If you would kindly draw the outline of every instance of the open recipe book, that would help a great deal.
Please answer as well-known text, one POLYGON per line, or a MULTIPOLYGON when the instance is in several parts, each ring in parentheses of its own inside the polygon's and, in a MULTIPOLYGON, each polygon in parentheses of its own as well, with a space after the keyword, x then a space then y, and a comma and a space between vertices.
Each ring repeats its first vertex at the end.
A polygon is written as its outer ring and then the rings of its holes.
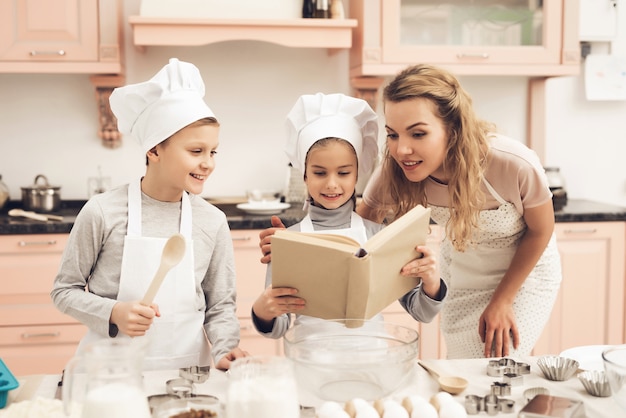
POLYGON ((384 228, 363 245, 346 236, 320 233, 306 233, 279 229, 272 238, 272 287, 292 287, 298 289, 297 295, 306 300, 306 308, 298 313, 325 319, 370 319, 417 285, 420 281, 399 275, 401 268, 410 261, 421 256, 415 250, 416 245, 425 245, 429 232, 430 210, 419 205, 384 228))

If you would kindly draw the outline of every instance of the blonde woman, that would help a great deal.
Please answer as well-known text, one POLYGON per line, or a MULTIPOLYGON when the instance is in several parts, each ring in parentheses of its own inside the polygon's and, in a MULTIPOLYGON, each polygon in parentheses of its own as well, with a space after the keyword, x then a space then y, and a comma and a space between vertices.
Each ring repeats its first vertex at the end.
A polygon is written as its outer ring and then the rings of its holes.
POLYGON ((384 89, 384 108, 387 137, 383 161, 369 181, 357 211, 364 218, 380 222, 391 211, 396 218, 418 204, 432 208, 432 219, 446 230, 441 247, 441 274, 450 289, 441 313, 448 358, 467 358, 529 355, 549 318, 561 281, 560 259, 556 247, 552 200, 544 171, 536 154, 518 141, 496 134, 492 125, 479 119, 474 112, 471 99, 453 75, 442 69, 427 65, 416 65, 403 70, 384 89))

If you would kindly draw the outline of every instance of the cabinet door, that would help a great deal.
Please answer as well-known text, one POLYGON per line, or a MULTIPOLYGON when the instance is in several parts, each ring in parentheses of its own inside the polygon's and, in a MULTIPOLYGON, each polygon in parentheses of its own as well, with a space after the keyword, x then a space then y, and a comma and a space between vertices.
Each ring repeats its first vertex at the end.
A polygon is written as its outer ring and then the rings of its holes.
POLYGON ((557 354, 567 348, 586 345, 624 344, 624 304, 625 290, 624 286, 625 274, 624 262, 626 222, 590 222, 588 223, 558 223, 556 227, 558 247, 561 258, 563 274, 563 282, 549 322, 534 350, 534 354, 557 354))
POLYGON ((258 333, 254 327, 250 316, 252 305, 258 296, 263 292, 267 265, 260 263, 261 254, 259 246, 259 234, 262 230, 231 230, 233 241, 237 278, 237 310, 240 323, 241 337, 240 347, 254 355, 282 355, 282 339, 277 340, 264 337, 258 333))
POLYGON ((442 64, 516 64, 540 63, 557 64, 561 62, 561 45, 563 6, 560 0, 535 1, 523 0, 510 0, 499 2, 480 0, 469 2, 462 0, 443 2, 432 0, 385 0, 382 10, 382 20, 383 62, 389 63, 426 62, 442 64))
POLYGON ((98 61, 98 35, 99 31, 98 16, 98 0, 2 0, 0 7, 0 59, 4 61, 98 61))

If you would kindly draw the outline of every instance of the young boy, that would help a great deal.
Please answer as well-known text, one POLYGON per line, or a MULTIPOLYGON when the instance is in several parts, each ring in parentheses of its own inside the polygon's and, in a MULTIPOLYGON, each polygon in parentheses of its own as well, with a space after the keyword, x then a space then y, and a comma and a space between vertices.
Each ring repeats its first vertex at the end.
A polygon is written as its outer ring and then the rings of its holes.
POLYGON ((205 88, 198 69, 193 65, 174 58, 150 80, 115 89, 110 98, 111 108, 117 118, 120 132, 135 137, 146 156, 146 172, 142 178, 91 198, 80 211, 73 226, 51 294, 56 307, 87 325, 89 330, 79 345, 78 353, 89 343, 103 338, 122 338, 146 336, 149 340, 143 369, 168 369, 209 364, 208 339, 214 363, 219 369, 228 369, 231 361, 247 354, 239 349, 239 324, 236 315, 235 269, 231 236, 225 214, 200 197, 204 183, 215 167, 214 157, 218 146, 219 123, 203 99, 205 88), (177 232, 185 237, 186 251, 182 261, 167 273, 151 307, 140 303, 159 265, 166 239, 177 232))

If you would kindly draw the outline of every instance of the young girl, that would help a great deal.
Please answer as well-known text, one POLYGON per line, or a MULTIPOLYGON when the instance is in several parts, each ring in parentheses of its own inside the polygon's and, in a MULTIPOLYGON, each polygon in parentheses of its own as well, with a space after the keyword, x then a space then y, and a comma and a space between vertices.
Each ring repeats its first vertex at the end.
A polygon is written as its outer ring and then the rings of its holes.
MULTIPOLYGON (((318 95, 304 95, 300 97, 287 117, 288 132, 287 153, 292 165, 303 172, 308 195, 308 214, 300 223, 293 225, 289 229, 306 232, 330 233, 348 236, 363 244, 384 226, 364 219, 354 212, 356 200, 355 188, 359 176, 367 176, 372 168, 377 154, 377 141, 378 127, 377 116, 365 101, 340 94, 318 95)), ((419 261, 419 270, 413 270, 414 264, 402 274, 408 277, 421 277, 422 283, 402 297, 399 303, 417 320, 428 323, 439 311, 446 293, 446 286, 440 278, 436 258, 427 246, 417 246, 415 250, 425 255, 419 261)), ((268 266, 265 290, 253 304, 252 315, 256 329, 263 335, 273 338, 281 338, 290 326, 292 313, 296 314, 305 307, 306 301, 297 296, 297 288, 271 288, 271 266, 268 266)), ((322 320, 297 314, 295 322, 322 320)))
POLYGON ((189 63, 172 60, 149 81, 115 89, 109 101, 122 133, 133 135, 146 155, 146 173, 142 178, 90 199, 81 210, 73 226, 51 294, 56 307, 87 325, 90 329, 77 349, 79 353, 91 342, 101 339, 147 336, 149 343, 144 364, 144 369, 168 369, 209 364, 207 336, 212 345, 212 358, 218 368, 228 369, 231 361, 246 354, 239 349, 239 323, 236 316, 234 260, 231 236, 225 214, 200 197, 204 183, 215 167, 214 158, 218 144, 219 123, 204 101, 204 84, 196 67, 189 63), (167 274, 152 306, 145 306, 140 303, 157 269, 166 239, 176 233, 183 234, 186 242, 186 252, 183 260, 167 274))
POLYGON ((368 219, 381 221, 390 208, 398 217, 417 204, 430 207, 433 221, 445 228, 446 234, 441 246, 442 275, 450 287, 450 294, 442 311, 442 328, 449 358, 465 358, 529 355, 550 315, 561 281, 560 261, 554 234, 554 216, 551 195, 543 169, 535 153, 519 142, 494 133, 493 127, 475 116, 470 98, 453 75, 444 70, 426 65, 417 65, 402 71, 384 90, 387 147, 383 164, 368 182, 358 213, 368 219))

